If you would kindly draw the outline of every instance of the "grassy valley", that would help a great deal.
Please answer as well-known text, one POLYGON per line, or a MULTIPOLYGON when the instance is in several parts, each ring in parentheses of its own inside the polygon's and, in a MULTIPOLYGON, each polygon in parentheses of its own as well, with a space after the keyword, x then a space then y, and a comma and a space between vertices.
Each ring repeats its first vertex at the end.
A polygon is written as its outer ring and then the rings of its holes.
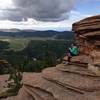
POLYGON ((38 31, 32 32, 33 31, 29 32, 26 32, 23 31, 19 32, 0 32, 0 41, 4 41, 9 42, 10 49, 17 51, 15 50, 21 50, 25 48, 31 40, 35 40, 39 41, 37 40, 41 41, 39 40, 44 41, 49 40, 62 41, 66 40, 67 41, 72 41, 74 37, 74 36, 73 32, 68 32, 70 31, 63 32, 49 31, 42 32, 38 31))
MULTIPOLYGON (((53 66, 60 62, 63 56, 66 54, 67 48, 74 40, 74 34, 71 32, 67 33, 67 31, 65 32, 45 31, 47 32, 33 32, 33 36, 32 33, 28 32, 27 33, 27 37, 25 36, 26 34, 26 32, 24 36, 22 35, 17 35, 20 33, 16 32, 17 33, 11 32, 6 32, 6 36, 2 31, 0 38, 0 60, 5 60, 11 65, 9 66, 16 69, 17 68, 18 68, 23 72, 36 72, 40 71, 44 68, 46 67, 53 66), (16 35, 12 36, 12 34, 18 34, 16 35), (32 36, 28 35, 31 34, 32 36), (11 34, 11 35, 8 34, 12 33, 11 34), (52 32, 54 33, 51 33, 52 32), (8 35, 10 36, 7 36, 8 35)), ((0 74, 7 73, 9 73, 9 71, 7 72, 6 70, 6 72, 2 69, 0 74), (2 72, 3 70, 4 72, 2 72)), ((22 34, 24 34, 23 32, 22 34)))

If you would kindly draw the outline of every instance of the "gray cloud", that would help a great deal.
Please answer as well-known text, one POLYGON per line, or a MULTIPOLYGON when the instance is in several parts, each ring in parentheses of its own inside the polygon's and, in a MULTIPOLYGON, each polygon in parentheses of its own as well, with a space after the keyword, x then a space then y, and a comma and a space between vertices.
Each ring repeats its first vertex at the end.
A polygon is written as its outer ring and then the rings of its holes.
POLYGON ((4 17, 2 18, 7 19, 8 19, 16 21, 20 21, 24 18, 25 19, 29 18, 33 18, 37 20, 44 21, 57 21, 67 19, 70 11, 71 11, 74 5, 75 1, 76 0, 13 0, 13 2, 15 6, 15 8, 13 9, 8 9, 4 11, 3 10, 4 17))

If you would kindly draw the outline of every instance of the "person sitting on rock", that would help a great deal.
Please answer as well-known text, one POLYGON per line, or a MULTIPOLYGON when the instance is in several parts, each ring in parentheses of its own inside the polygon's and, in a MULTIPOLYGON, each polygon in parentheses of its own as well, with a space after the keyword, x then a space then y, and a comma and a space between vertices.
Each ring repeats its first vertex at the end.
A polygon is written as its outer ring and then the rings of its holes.
POLYGON ((77 56, 79 54, 78 49, 78 48, 75 44, 71 44, 71 46, 68 50, 67 56, 68 58, 67 57, 68 63, 69 65, 71 61, 71 59, 73 56, 77 56))

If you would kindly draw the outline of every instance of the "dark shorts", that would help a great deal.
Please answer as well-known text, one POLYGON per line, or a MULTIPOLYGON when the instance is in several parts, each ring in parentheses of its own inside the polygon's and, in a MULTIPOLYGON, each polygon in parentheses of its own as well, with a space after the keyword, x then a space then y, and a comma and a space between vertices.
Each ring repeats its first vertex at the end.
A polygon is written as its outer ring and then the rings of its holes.
POLYGON ((73 56, 78 56, 74 54, 70 52, 70 55, 73 56))
POLYGON ((69 51, 67 54, 69 57, 78 56, 69 51))

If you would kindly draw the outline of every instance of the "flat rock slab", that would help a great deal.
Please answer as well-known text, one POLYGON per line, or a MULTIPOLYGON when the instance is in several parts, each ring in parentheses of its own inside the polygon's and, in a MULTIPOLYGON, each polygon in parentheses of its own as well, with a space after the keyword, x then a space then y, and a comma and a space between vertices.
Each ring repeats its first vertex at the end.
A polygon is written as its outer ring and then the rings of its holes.
MULTIPOLYGON (((100 100, 100 92, 86 92, 83 94, 78 93, 80 92, 74 91, 70 88, 65 87, 67 86, 66 82, 68 82, 68 80, 65 79, 69 77, 72 79, 74 78, 72 76, 72 78, 68 75, 69 76, 65 77, 67 72, 62 72, 57 70, 57 68, 47 68, 49 69, 45 69, 42 74, 40 73, 24 73, 23 81, 24 85, 23 86, 20 90, 17 96, 16 97, 12 97, 5 99, 1 99, 4 100, 100 100), (59 84, 55 82, 59 82, 63 84, 59 84), (54 75, 54 78, 51 77, 54 75), (48 75, 46 76, 43 75, 48 75), (66 83, 66 86, 63 85, 65 85, 66 83)), ((75 83, 74 79, 73 82, 75 83)), ((80 80, 77 81, 79 82, 82 80, 78 81, 80 80)), ((76 75, 73 76, 76 77, 76 75)), ((69 80, 70 83, 70 78, 69 80)), ((70 74, 69 72, 68 74, 70 74)), ((76 81, 76 78, 75 79, 76 81)))
MULTIPOLYGON (((87 64, 89 61, 89 57, 85 55, 78 55, 80 56, 76 56, 71 58, 71 62, 74 62, 87 64)), ((63 59, 63 60, 68 61, 66 60, 68 59, 66 55, 63 59)))
POLYGON ((100 77, 95 77, 83 75, 75 73, 65 72, 57 70, 57 68, 53 67, 55 68, 49 68, 45 69, 42 73, 43 77, 52 81, 58 82, 59 83, 65 86, 70 86, 74 88, 89 92, 92 92, 100 90, 100 77))
MULTIPOLYGON (((18 94, 14 99, 15 100, 35 100, 35 98, 33 97, 35 94, 33 96, 29 93, 23 88, 21 88, 18 94)), ((9 98, 9 100, 10 100, 10 99, 9 98)))
POLYGON ((85 100, 100 100, 100 91, 92 93, 87 93, 85 96, 85 100))
POLYGON ((38 88, 36 88, 32 86, 32 87, 28 85, 25 85, 24 88, 26 88, 27 92, 28 90, 30 94, 34 96, 35 99, 36 100, 38 100, 37 97, 42 100, 55 100, 53 96, 54 95, 50 95, 52 94, 48 92, 43 90, 44 89, 38 88), (35 94, 36 96, 33 95, 35 94))
MULTIPOLYGON (((54 99, 51 100, 67 100, 65 99, 70 100, 81 100, 80 98, 84 96, 84 94, 81 94, 77 92, 71 90, 60 85, 49 81, 41 77, 43 75, 39 74, 33 74, 33 75, 29 77, 28 75, 25 79, 25 76, 24 79, 23 83, 24 81, 24 86, 31 86, 31 88, 34 87, 32 90, 34 91, 34 88, 39 88, 50 93, 51 93, 52 96, 54 96, 54 99), (29 79, 27 79, 28 76, 29 79)), ((48 100, 50 99, 45 99, 48 100)), ((83 100, 85 99, 81 99, 83 100)), ((39 93, 38 94, 39 96, 39 93)))
POLYGON ((39 93, 37 95, 36 91, 35 93, 33 88, 29 89, 31 88, 30 87, 24 86, 23 89, 24 87, 24 92, 25 90, 27 94, 28 93, 31 97, 32 98, 35 100, 43 100, 43 98, 38 95, 39 93), (32 89, 32 91, 30 90, 32 89))
POLYGON ((96 75, 92 72, 88 70, 88 69, 84 67, 80 67, 75 65, 68 65, 64 64, 60 64, 56 66, 57 69, 63 72, 67 72, 72 73, 79 74, 87 76, 98 77, 100 78, 100 77, 96 75))

